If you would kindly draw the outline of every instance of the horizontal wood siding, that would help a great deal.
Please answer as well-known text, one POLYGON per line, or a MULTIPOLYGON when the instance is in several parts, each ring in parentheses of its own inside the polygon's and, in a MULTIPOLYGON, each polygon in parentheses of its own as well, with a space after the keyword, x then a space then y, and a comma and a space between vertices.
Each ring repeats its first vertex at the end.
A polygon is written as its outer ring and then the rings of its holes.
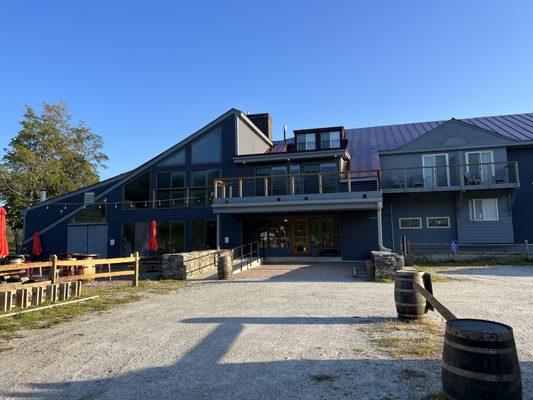
POLYGON ((265 153, 271 146, 263 139, 252 129, 244 122, 239 118, 237 118, 238 128, 238 155, 254 154, 265 153))
POLYGON ((514 236, 516 241, 521 243, 526 239, 533 244, 533 147, 527 148, 517 148, 509 150, 509 159, 518 161, 519 165, 520 190, 516 194, 513 205, 513 216, 514 236))
POLYGON ((343 260, 363 260, 368 259, 372 250, 377 250, 378 246, 377 211, 352 211, 341 213, 341 256, 343 260))

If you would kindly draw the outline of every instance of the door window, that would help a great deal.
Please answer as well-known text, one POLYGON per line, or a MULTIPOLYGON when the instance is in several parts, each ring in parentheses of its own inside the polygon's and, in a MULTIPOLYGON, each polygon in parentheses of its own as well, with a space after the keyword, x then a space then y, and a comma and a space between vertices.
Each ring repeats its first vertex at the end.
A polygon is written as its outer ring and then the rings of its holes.
POLYGON ((422 156, 423 167, 424 187, 444 187, 449 186, 449 171, 448 154, 432 154, 422 156))

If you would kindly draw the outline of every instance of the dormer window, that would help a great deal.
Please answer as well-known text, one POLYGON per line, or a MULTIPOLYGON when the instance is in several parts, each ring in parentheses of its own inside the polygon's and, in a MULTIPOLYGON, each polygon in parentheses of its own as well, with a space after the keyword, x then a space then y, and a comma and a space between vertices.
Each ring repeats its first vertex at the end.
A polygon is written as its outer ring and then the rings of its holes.
POLYGON ((314 133, 304 133, 302 134, 298 134, 297 137, 297 150, 299 151, 310 150, 316 150, 316 134, 314 133))
POLYGON ((341 136, 340 131, 332 131, 330 132, 323 132, 320 134, 321 140, 321 149, 326 149, 339 148, 341 143, 340 144, 341 136))

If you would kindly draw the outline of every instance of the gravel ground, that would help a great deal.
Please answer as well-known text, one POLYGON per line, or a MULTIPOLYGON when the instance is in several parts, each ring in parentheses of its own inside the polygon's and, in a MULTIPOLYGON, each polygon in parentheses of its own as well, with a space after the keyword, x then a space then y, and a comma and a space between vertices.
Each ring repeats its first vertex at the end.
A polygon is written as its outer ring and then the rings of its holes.
MULTIPOLYGON (((377 324, 395 316, 392 284, 357 281, 350 277, 350 268, 331 265, 315 265, 304 267, 268 265, 238 274, 235 281, 195 285, 171 294, 152 294, 142 301, 122 306, 109 312, 89 315, 49 329, 29 332, 27 337, 13 341, 14 349, 0 354, 0 398, 89 399, 339 399, 421 399, 440 390, 440 365, 438 359, 396 360, 379 351, 372 345, 368 331, 377 324)), ((525 398, 533 398, 533 316, 531 295, 533 291, 533 267, 500 267, 446 270, 442 272, 454 280, 433 285, 436 296, 459 316, 498 320, 513 326, 521 362, 525 398)), ((433 312, 431 318, 441 322, 440 318, 433 312)))

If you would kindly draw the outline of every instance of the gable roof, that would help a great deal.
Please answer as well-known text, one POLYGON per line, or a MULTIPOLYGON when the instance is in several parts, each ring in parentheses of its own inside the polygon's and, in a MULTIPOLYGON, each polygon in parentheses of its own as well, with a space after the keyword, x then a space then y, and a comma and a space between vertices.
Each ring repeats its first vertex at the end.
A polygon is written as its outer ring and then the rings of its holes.
MULTIPOLYGON (((351 134, 375 136, 380 151, 396 150, 408 143, 436 128, 448 122, 450 120, 443 120, 439 121, 434 121, 393 125, 371 127, 351 129, 346 130, 348 141, 351 134)), ((529 141, 533 140, 533 113, 527 113, 525 114, 518 114, 495 116, 473 118, 457 119, 458 121, 476 126, 482 129, 490 131, 501 135, 512 140, 523 141, 529 141)))

